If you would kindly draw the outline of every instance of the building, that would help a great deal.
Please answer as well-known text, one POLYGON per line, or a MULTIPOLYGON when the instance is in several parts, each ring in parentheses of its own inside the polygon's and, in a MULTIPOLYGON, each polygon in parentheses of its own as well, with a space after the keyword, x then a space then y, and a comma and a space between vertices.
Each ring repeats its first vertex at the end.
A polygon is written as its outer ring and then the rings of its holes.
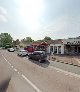
POLYGON ((48 48, 49 50, 48 49, 49 53, 53 52, 55 54, 80 54, 80 37, 76 37, 76 38, 62 39, 55 40, 50 44, 48 48))
POLYGON ((46 42, 34 42, 32 45, 35 50, 37 50, 46 51, 47 49, 48 43, 46 42))
POLYGON ((52 40, 50 40, 48 41, 37 42, 33 42, 32 45, 35 50, 40 50, 45 51, 49 53, 50 50, 49 49, 50 44, 54 41, 52 40))

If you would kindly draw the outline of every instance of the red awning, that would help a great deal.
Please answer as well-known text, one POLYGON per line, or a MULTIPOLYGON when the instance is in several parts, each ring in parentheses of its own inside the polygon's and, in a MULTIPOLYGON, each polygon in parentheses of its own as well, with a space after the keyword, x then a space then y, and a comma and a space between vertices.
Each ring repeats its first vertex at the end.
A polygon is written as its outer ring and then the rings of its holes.
POLYGON ((47 42, 43 42, 39 45, 43 46, 47 46, 49 44, 47 42))

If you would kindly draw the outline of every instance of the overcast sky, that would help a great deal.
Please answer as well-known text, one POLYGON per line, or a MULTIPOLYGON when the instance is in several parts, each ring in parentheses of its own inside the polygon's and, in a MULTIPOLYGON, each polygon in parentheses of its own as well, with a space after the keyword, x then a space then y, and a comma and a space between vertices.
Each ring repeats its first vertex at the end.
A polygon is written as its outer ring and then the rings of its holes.
POLYGON ((18 39, 22 39, 26 37, 31 37, 35 40, 39 39, 43 39, 45 36, 49 36, 54 39, 64 38, 80 36, 80 0, 0 0, 0 33, 2 32, 6 32, 10 33, 13 38, 15 39, 20 38, 18 39))

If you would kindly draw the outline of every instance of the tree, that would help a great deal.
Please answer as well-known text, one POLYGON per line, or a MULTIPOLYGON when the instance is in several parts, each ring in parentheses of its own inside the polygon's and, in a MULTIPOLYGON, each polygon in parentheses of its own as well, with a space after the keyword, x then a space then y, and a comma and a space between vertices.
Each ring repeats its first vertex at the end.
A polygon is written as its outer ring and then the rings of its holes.
POLYGON ((18 39, 15 41, 16 45, 19 45, 20 43, 19 39, 18 39))
POLYGON ((19 45, 20 43, 19 39, 15 40, 13 40, 13 45, 19 45))
POLYGON ((33 41, 31 37, 27 37, 21 40, 23 43, 30 43, 34 41, 34 39, 33 41))
POLYGON ((12 45, 12 38, 10 34, 6 33, 1 33, 0 36, 0 40, 1 46, 6 47, 4 46, 11 45, 12 45))
POLYGON ((31 37, 26 37, 26 40, 28 43, 33 41, 31 37))
POLYGON ((44 41, 52 40, 50 37, 46 36, 45 37, 43 40, 44 41))

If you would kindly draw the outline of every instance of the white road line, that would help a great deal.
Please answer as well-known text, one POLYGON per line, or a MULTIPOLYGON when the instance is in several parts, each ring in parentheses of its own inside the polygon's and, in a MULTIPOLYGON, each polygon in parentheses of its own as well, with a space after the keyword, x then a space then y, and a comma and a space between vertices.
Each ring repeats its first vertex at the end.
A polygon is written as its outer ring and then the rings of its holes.
POLYGON ((59 68, 57 68, 53 66, 49 66, 49 67, 61 72, 62 72, 66 75, 70 75, 74 77, 80 78, 80 75, 70 72, 63 70, 59 68))
MULTIPOLYGON (((7 61, 7 60, 2 54, 2 56, 7 63, 11 66, 11 63, 7 61)), ((12 66, 12 68, 13 68, 13 67, 12 66)))
POLYGON ((14 67, 12 66, 11 66, 12 68, 14 67))
POLYGON ((19 74, 20 74, 20 72, 16 72, 19 74))
POLYGON ((9 62, 8 63, 11 67, 11 63, 9 62))
POLYGON ((33 88, 38 92, 43 92, 38 88, 26 77, 22 74, 22 76, 33 88))
MULTIPOLYGON (((39 88, 34 85, 29 79, 22 74, 21 77, 22 75, 23 79, 25 79, 34 89, 38 92, 42 92, 39 88)), ((15 67, 10 65, 12 64, 8 62, 6 58, 2 55, 4 59, 13 69, 15 71, 19 74, 21 73, 15 68, 13 68, 15 67)))
POLYGON ((14 70, 15 71, 17 72, 18 71, 15 67, 14 70))
POLYGON ((65 75, 70 75, 66 73, 65 75))
POLYGON ((7 60, 2 54, 2 56, 7 63, 7 60))

